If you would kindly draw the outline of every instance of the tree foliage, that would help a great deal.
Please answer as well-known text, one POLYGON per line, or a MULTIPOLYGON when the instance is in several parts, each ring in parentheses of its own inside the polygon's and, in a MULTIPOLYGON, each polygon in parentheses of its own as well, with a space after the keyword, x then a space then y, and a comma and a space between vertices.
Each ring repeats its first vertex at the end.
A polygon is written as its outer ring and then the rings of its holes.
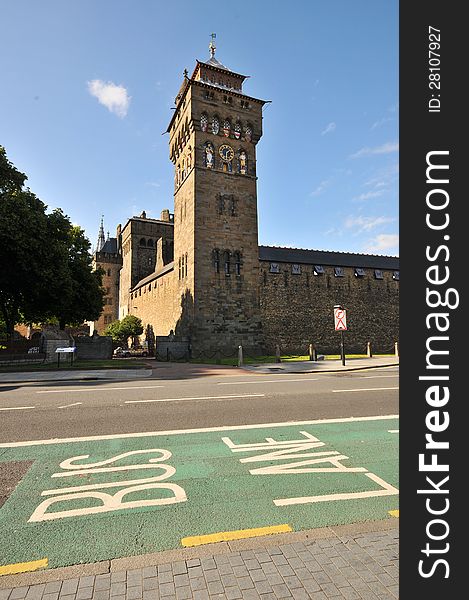
POLYGON ((112 337, 114 341, 126 347, 128 342, 128 337, 136 337, 142 334, 144 330, 141 319, 133 315, 128 315, 121 320, 114 321, 106 327, 104 334, 112 337))
POLYGON ((27 179, 8 159, 4 147, 0 147, 0 312, 10 335, 16 323, 21 322, 33 323, 56 319, 64 326, 98 318, 103 306, 104 291, 101 286, 101 273, 92 271, 90 251, 90 244, 81 228, 72 225, 68 217, 58 208, 47 214, 47 206, 24 185, 27 179))

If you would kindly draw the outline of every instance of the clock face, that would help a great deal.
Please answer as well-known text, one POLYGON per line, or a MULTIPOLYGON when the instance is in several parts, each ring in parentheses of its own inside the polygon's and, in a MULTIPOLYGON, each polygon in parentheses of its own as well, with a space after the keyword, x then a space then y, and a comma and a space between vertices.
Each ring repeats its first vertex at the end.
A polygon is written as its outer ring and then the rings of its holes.
POLYGON ((219 147, 219 154, 223 161, 230 161, 233 159, 234 155, 234 151, 231 147, 231 146, 225 144, 219 147))

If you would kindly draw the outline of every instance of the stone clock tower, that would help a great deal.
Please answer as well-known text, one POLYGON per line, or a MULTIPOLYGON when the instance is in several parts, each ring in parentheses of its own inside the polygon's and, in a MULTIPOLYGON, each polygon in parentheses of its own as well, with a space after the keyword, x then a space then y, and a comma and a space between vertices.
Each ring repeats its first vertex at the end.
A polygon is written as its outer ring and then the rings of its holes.
POLYGON ((214 34, 212 36, 209 59, 205 62, 198 61, 191 77, 185 70, 183 82, 175 101, 176 107, 167 131, 170 135, 170 157, 174 165, 174 275, 179 307, 174 307, 180 314, 175 334, 190 335, 194 352, 215 349, 232 352, 240 344, 249 351, 257 350, 263 345, 259 301, 259 254, 257 225, 256 146, 262 135, 262 109, 265 101, 248 96, 243 91, 245 76, 230 70, 215 58, 214 34))

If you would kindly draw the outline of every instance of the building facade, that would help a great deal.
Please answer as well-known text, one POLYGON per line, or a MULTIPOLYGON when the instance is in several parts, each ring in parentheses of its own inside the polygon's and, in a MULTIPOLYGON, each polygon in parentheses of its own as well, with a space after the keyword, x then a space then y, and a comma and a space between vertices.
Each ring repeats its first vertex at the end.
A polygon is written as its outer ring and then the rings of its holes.
POLYGON ((231 71, 215 58, 215 46, 210 44, 210 57, 206 62, 198 61, 191 76, 186 72, 175 102, 175 109, 168 127, 170 159, 174 166, 174 211, 164 210, 159 219, 148 219, 145 213, 130 219, 124 227, 118 226, 115 241, 116 255, 114 264, 119 265, 117 317, 133 314, 141 318, 148 336, 174 336, 189 339, 194 353, 233 352, 240 344, 250 353, 271 352, 278 344, 284 352, 305 352, 311 342, 324 351, 336 350, 338 337, 333 327, 332 307, 339 303, 349 310, 350 331, 346 332, 352 346, 365 347, 368 340, 381 350, 391 349, 398 336, 399 260, 395 257, 258 246, 256 148, 262 136, 262 109, 266 101, 248 96, 243 89, 246 76, 231 71))

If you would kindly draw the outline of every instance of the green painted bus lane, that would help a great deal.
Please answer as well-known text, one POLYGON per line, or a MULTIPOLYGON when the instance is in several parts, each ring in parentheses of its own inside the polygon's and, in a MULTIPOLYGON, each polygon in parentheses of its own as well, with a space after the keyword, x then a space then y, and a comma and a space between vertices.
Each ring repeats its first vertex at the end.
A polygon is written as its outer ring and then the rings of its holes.
POLYGON ((0 510, 0 565, 48 559, 49 568, 179 548, 183 538, 222 532, 288 524, 294 531, 331 525, 389 518, 388 511, 398 509, 398 417, 378 417, 370 419, 316 421, 308 423, 251 426, 245 429, 229 428, 125 437, 27 445, 0 445, 0 462, 35 461, 0 510))

